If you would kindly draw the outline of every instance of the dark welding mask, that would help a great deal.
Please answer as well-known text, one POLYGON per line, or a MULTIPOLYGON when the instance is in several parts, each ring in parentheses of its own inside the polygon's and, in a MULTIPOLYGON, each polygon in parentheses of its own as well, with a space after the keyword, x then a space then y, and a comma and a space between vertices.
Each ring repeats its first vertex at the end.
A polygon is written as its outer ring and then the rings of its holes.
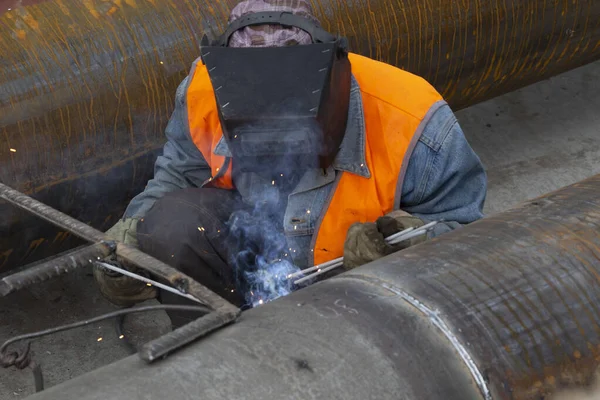
POLYGON ((304 166, 327 168, 333 161, 339 149, 346 129, 350 95, 351 70, 346 39, 333 36, 308 19, 286 12, 261 12, 246 16, 232 22, 221 37, 210 44, 205 36, 202 41, 202 60, 206 67, 213 87, 223 132, 237 168, 247 171, 256 171, 265 167, 266 163, 260 162, 271 158, 303 160, 304 166), (278 24, 302 29, 311 35, 313 44, 282 47, 264 47, 236 48, 228 47, 229 39, 234 32, 248 25, 278 24))

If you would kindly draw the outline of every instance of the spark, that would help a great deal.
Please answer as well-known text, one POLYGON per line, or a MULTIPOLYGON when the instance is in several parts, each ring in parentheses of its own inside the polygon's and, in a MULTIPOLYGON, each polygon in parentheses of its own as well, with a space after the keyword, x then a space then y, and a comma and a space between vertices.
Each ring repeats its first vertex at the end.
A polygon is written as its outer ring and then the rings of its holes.
POLYGON ((289 255, 286 253, 283 255, 286 257, 289 255))
POLYGON ((97 342, 101 342, 103 339, 104 338, 100 337, 97 339, 97 342))
POLYGON ((216 170, 217 173, 219 171, 219 167, 217 167, 216 170))
POLYGON ((13 148, 10 148, 10 152, 16 153, 17 150, 13 148))
POLYGON ((272 185, 275 185, 275 180, 273 180, 272 183, 272 185))
POLYGON ((364 167, 364 164, 361 164, 361 167, 364 167))
POLYGON ((232 288, 231 293, 234 293, 235 290, 233 289, 232 288))
POLYGON ((309 210, 307 210, 307 214, 310 214, 312 212, 309 210))
POLYGON ((198 227, 198 230, 202 232, 203 232, 206 230, 202 227, 198 227))
POLYGON ((294 225, 294 230, 297 230, 297 225, 294 225))
POLYGON ((119 338, 119 339, 123 339, 124 337, 124 335, 120 335, 119 338))
POLYGON ((259 302, 260 306, 261 305, 264 303, 262 299, 260 299, 259 302))
POLYGON ((296 251, 297 250, 293 250, 294 254, 296 251))
POLYGON ((163 64, 165 63, 162 61, 160 61, 161 66, 163 64))
POLYGON ((149 283, 148 284, 147 282, 147 286, 150 287, 153 285, 149 283))
POLYGON ((239 135, 234 135, 234 138, 237 138, 238 136, 239 135))
POLYGON ((285 174, 280 174, 281 177, 285 176, 283 175, 285 174))

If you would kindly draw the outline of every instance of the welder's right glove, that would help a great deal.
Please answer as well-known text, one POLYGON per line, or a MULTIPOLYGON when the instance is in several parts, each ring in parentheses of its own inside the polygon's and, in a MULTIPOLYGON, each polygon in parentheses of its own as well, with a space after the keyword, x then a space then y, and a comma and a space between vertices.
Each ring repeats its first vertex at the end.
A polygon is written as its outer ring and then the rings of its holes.
MULTIPOLYGON (((103 296, 112 303, 116 305, 128 307, 147 300, 155 298, 157 294, 156 288, 145 283, 99 266, 94 266, 93 273, 96 281, 103 296)), ((119 221, 105 233, 109 238, 136 248, 138 243, 136 234, 138 219, 128 218, 119 221)), ((131 272, 141 275, 146 275, 142 270, 132 267, 127 268, 131 272)))
POLYGON ((401 210, 397 210, 378 218, 376 222, 356 223, 351 226, 348 230, 344 246, 344 266, 347 270, 355 268, 396 252, 425 241, 428 238, 426 234, 401 242, 395 245, 387 244, 385 238, 409 228, 419 228, 425 224, 422 220, 408 213, 401 210))

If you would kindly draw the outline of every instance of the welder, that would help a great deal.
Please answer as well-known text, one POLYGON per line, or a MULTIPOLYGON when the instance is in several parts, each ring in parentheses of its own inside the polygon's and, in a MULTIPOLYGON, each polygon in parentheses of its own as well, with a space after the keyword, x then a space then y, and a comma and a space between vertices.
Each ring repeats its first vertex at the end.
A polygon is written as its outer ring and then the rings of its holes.
MULTIPOLYGON (((143 192, 132 199, 121 220, 108 231, 109 236, 144 251, 182 271, 235 304, 244 303, 231 262, 233 253, 241 250, 231 242, 231 215, 238 210, 259 210, 285 240, 286 255, 297 267, 304 268, 343 256, 345 269, 351 269, 440 235, 482 218, 487 184, 483 166, 466 139, 453 112, 439 93, 425 80, 399 68, 350 52, 347 39, 324 31, 307 0, 245 0, 232 9, 226 30, 215 40, 204 39, 196 62, 177 90, 174 111, 166 129, 166 144, 155 164, 155 173, 143 192), (433 221, 443 221, 428 233, 392 247, 383 240, 390 234, 433 221)), ((115 304, 130 305, 158 296, 153 286, 97 267, 94 273, 103 294, 115 304)))

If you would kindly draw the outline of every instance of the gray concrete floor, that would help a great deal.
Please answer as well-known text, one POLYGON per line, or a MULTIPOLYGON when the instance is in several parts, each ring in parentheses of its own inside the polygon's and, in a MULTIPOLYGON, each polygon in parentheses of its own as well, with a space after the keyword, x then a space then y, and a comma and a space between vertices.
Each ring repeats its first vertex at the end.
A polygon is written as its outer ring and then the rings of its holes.
MULTIPOLYGON (((506 209, 520 202, 573 183, 600 172, 600 71, 600 61, 457 113, 460 122, 472 146, 482 159, 488 172, 489 190, 485 213, 495 213, 506 209)), ((90 271, 82 271, 0 300, 0 342, 14 335, 41 329, 98 315, 116 309, 102 299, 93 282, 90 271)), ((55 335, 34 342, 35 359, 42 364, 47 387, 51 386, 127 356, 129 352, 116 335, 113 323, 109 321, 55 335)), ((34 391, 30 371, 0 370, 0 400, 24 398, 34 391)), ((167 329, 168 321, 165 315, 157 313, 130 320, 126 334, 142 341, 155 337, 167 329), (141 328, 146 329, 140 339, 141 328)))

